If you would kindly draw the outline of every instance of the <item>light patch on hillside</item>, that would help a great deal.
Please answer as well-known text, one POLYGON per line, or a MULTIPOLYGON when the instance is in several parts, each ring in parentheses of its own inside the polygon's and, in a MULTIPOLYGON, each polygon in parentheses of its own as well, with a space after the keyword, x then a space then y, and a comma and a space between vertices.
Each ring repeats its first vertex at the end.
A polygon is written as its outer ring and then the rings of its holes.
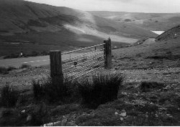
POLYGON ((106 18, 110 19, 114 19, 118 17, 119 16, 113 15, 115 16, 109 16, 106 18))
POLYGON ((81 28, 77 27, 67 24, 63 26, 65 27, 65 28, 77 34, 85 34, 86 32, 81 28))
POLYGON ((93 42, 93 41, 87 38, 81 37, 77 39, 77 41, 84 42, 93 42))
POLYGON ((121 36, 110 34, 105 33, 100 31, 98 31, 94 28, 91 28, 85 25, 78 26, 74 26, 67 24, 65 25, 64 26, 64 27, 72 32, 74 32, 76 34, 83 34, 95 36, 103 39, 106 39, 110 37, 113 41, 120 42, 130 43, 134 43, 137 42, 137 39, 132 38, 128 38, 121 36))

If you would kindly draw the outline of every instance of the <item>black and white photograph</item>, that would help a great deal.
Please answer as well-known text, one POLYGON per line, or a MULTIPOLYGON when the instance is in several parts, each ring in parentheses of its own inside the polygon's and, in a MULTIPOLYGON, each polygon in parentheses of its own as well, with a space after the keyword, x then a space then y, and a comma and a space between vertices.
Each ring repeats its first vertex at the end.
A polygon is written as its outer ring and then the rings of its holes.
POLYGON ((0 0, 0 126, 180 126, 180 0, 0 0))

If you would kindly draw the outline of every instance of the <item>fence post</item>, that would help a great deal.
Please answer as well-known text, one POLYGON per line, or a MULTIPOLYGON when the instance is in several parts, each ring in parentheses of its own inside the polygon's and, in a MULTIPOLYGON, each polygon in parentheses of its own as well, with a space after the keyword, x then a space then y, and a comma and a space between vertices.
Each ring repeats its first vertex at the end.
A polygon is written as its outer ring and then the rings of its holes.
POLYGON ((61 51, 57 50, 53 50, 55 51, 50 51, 50 66, 51 72, 52 84, 55 85, 62 85, 63 83, 63 77, 62 66, 61 51))
POLYGON ((112 58, 111 45, 111 39, 110 38, 106 41, 105 39, 104 44, 105 42, 104 47, 104 53, 105 65, 105 69, 111 69, 112 65, 112 58))

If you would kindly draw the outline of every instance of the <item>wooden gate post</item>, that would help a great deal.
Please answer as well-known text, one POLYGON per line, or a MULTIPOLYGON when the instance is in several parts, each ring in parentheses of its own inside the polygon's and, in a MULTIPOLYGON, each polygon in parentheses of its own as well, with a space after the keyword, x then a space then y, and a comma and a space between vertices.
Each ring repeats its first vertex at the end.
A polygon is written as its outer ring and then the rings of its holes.
POLYGON ((105 69, 111 69, 112 67, 112 58, 111 45, 111 39, 110 38, 106 41, 104 41, 105 45, 104 43, 104 53, 105 65, 105 69))
POLYGON ((53 50, 55 51, 50 51, 50 66, 51 72, 52 84, 55 85, 62 85, 63 83, 63 77, 62 66, 61 51, 57 50, 53 50))

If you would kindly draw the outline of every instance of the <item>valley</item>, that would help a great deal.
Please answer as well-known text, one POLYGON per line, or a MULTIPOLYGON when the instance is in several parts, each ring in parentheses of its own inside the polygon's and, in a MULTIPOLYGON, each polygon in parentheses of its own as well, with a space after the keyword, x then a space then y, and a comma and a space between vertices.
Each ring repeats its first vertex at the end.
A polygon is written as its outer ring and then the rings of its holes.
POLYGON ((14 53, 18 53, 21 49, 24 52, 33 52, 25 45, 23 46, 26 48, 19 48, 9 45, 9 43, 14 42, 19 42, 23 44, 27 42, 34 47, 41 51, 47 51, 51 49, 58 49, 54 47, 56 47, 60 50, 65 50, 79 47, 83 47, 96 44, 101 43, 106 39, 110 37, 113 42, 124 43, 134 43, 138 40, 147 37, 154 37, 157 35, 152 32, 144 29, 137 26, 126 23, 118 23, 114 21, 96 16, 88 12, 86 12, 64 7, 55 7, 48 5, 34 3, 21 0, 0 0, 0 15, 3 20, 0 21, 0 44, 2 48, 0 50, 0 56, 5 55, 9 55, 9 52, 14 53), (12 50, 7 50, 7 47, 10 49, 12 50), (1 44, 7 44, 4 46, 1 44), (3 50, 5 46, 6 50, 3 50), (47 48, 49 46, 52 48, 47 48))
POLYGON ((180 45, 180 13, 160 13, 97 11, 84 11, 65 7, 61 7, 37 3, 21 0, 0 0, 0 99, 0 126, 180 126, 180 120, 180 45), (66 53, 62 57, 62 63, 57 58, 54 66, 50 66, 50 61, 56 58, 54 57, 50 60, 50 50, 59 50, 66 53), (66 54, 67 52, 103 43, 107 39, 106 43, 111 43, 111 48, 104 45, 98 48, 94 47, 87 50, 73 52, 66 54), (52 72, 51 67, 59 65, 64 65, 59 69, 55 69, 56 73, 52 76, 52 72), (86 56, 101 52, 102 53, 90 58, 86 56), (111 63, 111 69, 106 67, 107 63, 111 63), (81 59, 75 58, 81 54, 81 59))

